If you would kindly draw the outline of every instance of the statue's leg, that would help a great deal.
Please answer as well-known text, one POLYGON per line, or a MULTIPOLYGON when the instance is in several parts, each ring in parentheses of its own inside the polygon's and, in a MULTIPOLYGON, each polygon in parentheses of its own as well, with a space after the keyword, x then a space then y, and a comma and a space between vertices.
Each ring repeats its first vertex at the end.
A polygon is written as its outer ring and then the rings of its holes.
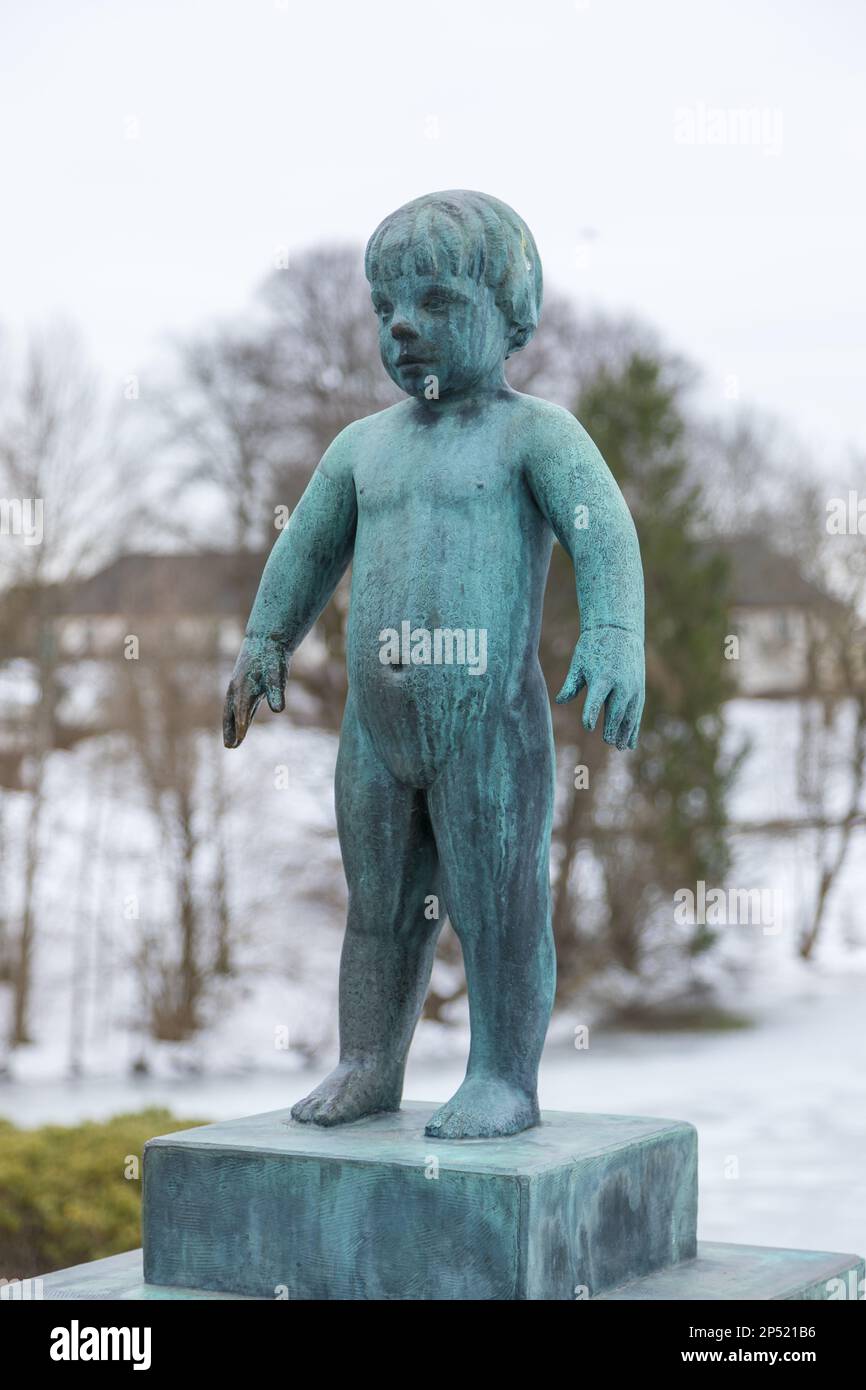
POLYGON ((515 1133, 538 1122, 537 1072, 554 999, 555 959, 550 910, 549 857, 553 793, 553 747, 547 698, 542 686, 526 703, 476 727, 427 794, 439 854, 448 913, 461 943, 467 977, 471 1030, 471 1045, 466 1078, 454 1097, 437 1111, 426 1128, 429 1136, 445 1138, 483 1137, 515 1133))
POLYGON ((423 793, 396 780, 374 750, 350 700, 343 723, 336 775, 337 822, 349 894, 348 916, 340 969, 340 1062, 334 1071, 308 1096, 292 1108, 294 1118, 327 1126, 345 1123, 370 1113, 399 1109, 407 1053, 429 983, 440 922, 425 915, 425 899, 438 893, 437 853, 423 793))

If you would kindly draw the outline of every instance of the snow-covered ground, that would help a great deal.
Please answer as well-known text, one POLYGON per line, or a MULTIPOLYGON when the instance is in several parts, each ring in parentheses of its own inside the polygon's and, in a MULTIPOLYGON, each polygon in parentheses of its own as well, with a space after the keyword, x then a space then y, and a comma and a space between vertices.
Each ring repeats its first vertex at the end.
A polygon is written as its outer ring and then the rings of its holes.
MULTIPOLYGON (((544 1108, 653 1115, 689 1121, 699 1128, 700 1188, 699 1231, 700 1238, 866 1253, 866 1033, 863 1028, 866 962, 860 960, 858 973, 788 977, 785 997, 753 1029, 705 1034, 642 1034, 590 1029, 589 1048, 577 1050, 565 1040, 548 1044, 541 1075, 541 1098, 544 1108)), ((46 1079, 0 1085, 0 1113, 25 1126, 107 1116, 148 1105, 168 1106, 178 1116, 217 1119, 281 1108, 303 1095, 332 1063, 332 1056, 313 1070, 298 1070, 285 1053, 266 1067, 161 1077, 98 1076, 74 1082, 46 1079)), ((412 1099, 443 1100, 455 1090, 463 1075, 465 1045, 460 1054, 434 1063, 410 1057, 405 1094, 412 1099)))
MULTIPOLYGON (((35 962, 33 1045, 15 1051, 0 1087, 0 1114, 24 1125, 75 1121, 160 1104, 182 1117, 216 1118, 278 1108, 301 1096, 331 1065, 336 1047, 336 996, 344 891, 333 813, 334 737, 267 718, 238 753, 225 753, 215 738, 202 741, 203 763, 219 758, 228 802, 225 845, 237 972, 207 998, 205 1028, 191 1044, 153 1044, 141 1024, 142 1002, 135 961, 141 931, 171 944, 173 927, 166 855, 131 767, 95 739, 51 758, 35 962), (130 1075, 133 1061, 146 1061, 147 1075, 130 1075)), ((548 1108, 659 1115, 692 1121, 700 1130, 702 1238, 866 1252, 866 1042, 862 1022, 866 1000, 866 868, 862 830, 832 899, 816 962, 805 967, 795 955, 799 913, 814 887, 814 867, 802 838, 738 840, 732 885, 777 888, 785 905, 781 924, 728 927, 706 967, 724 1002, 755 1020, 753 1028, 713 1033, 630 1033, 604 1029, 590 1006, 555 1018, 542 1070, 541 1103, 548 1108), (590 1048, 574 1049, 574 1027, 590 1024, 590 1048)), ((793 709, 742 702, 730 708, 732 738, 749 731, 754 747, 731 808, 735 820, 790 816, 795 810, 793 709)), ((405 1094, 422 1100, 447 1098, 462 1078, 467 1042, 464 1010, 449 1025, 421 1023, 411 1057, 405 1094)), ((25 798, 8 795, 2 828, 7 851, 20 842, 25 798)), ((197 873, 207 903, 216 849, 204 818, 197 873)), ((15 920, 15 894, 6 900, 7 919, 15 920)))

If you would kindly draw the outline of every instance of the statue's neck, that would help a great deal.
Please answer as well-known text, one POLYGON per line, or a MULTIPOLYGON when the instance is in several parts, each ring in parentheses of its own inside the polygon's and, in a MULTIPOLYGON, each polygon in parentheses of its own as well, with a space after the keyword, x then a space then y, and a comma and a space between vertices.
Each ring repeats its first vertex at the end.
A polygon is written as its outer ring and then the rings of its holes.
POLYGON ((418 398, 418 404, 424 408, 444 413, 455 409, 473 405, 483 405, 507 393, 511 393, 512 389, 507 382, 504 373, 504 364, 499 363, 486 377, 470 382, 466 386, 444 392, 440 397, 434 399, 418 398))

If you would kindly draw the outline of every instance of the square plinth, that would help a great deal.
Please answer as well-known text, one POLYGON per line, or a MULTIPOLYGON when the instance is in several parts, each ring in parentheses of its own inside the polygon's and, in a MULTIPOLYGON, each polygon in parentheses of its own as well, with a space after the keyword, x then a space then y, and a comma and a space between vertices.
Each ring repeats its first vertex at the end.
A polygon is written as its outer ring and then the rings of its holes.
POLYGON ((330 1129, 296 1123, 286 1109, 155 1138, 145 1148, 143 1218, 144 1278, 150 1284, 292 1299, 568 1299, 593 1297, 630 1279, 693 1257, 696 1252, 697 1134, 691 1125, 667 1119, 544 1111, 540 1126, 503 1140, 439 1141, 423 1135, 433 1104, 407 1103, 401 1111, 330 1129))
MULTIPOLYGON (((595 1301, 719 1301, 864 1300, 866 1267, 859 1256, 729 1244, 698 1242, 696 1258, 671 1268, 660 1270, 595 1297, 595 1301)), ((36 1298, 48 1300, 125 1301, 173 1300, 250 1300, 252 1296, 145 1283, 141 1249, 54 1272, 26 1282, 25 1286, 0 1288, 0 1301, 25 1301, 36 1298)))
POLYGON ((708 1242, 699 1242, 696 1260, 659 1271, 600 1295, 598 1301, 838 1301, 863 1300, 865 1263, 858 1255, 817 1251, 708 1242))

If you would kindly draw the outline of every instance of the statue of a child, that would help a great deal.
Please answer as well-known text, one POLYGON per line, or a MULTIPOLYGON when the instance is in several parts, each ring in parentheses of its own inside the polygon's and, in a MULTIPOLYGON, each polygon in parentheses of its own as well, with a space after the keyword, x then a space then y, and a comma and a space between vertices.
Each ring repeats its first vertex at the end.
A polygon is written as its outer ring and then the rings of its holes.
POLYGON ((538 1123, 537 1072, 554 996, 555 964, 548 893, 554 754, 548 698, 537 655, 544 589, 555 535, 573 559, 580 612, 580 635, 558 703, 588 687, 582 723, 590 731, 605 706, 604 739, 619 748, 635 747, 644 699, 643 584, 637 537, 623 497, 590 437, 568 411, 508 387, 504 359, 527 344, 537 325, 542 295, 542 270, 530 230, 506 204, 477 192, 453 191, 419 197, 385 219, 370 238, 366 258, 384 368, 409 399, 350 425, 331 443, 268 560, 225 702, 225 745, 239 746, 261 699, 281 711, 289 660, 353 561, 348 637, 349 690, 336 769, 337 822, 350 896, 340 973, 340 1061, 334 1071, 291 1111, 296 1119, 331 1126, 399 1107, 407 1052, 426 993, 442 916, 430 921, 430 896, 439 896, 462 946, 468 986, 471 1044, 466 1077, 457 1092, 431 1119, 426 1134, 453 1139, 507 1135, 538 1123))

